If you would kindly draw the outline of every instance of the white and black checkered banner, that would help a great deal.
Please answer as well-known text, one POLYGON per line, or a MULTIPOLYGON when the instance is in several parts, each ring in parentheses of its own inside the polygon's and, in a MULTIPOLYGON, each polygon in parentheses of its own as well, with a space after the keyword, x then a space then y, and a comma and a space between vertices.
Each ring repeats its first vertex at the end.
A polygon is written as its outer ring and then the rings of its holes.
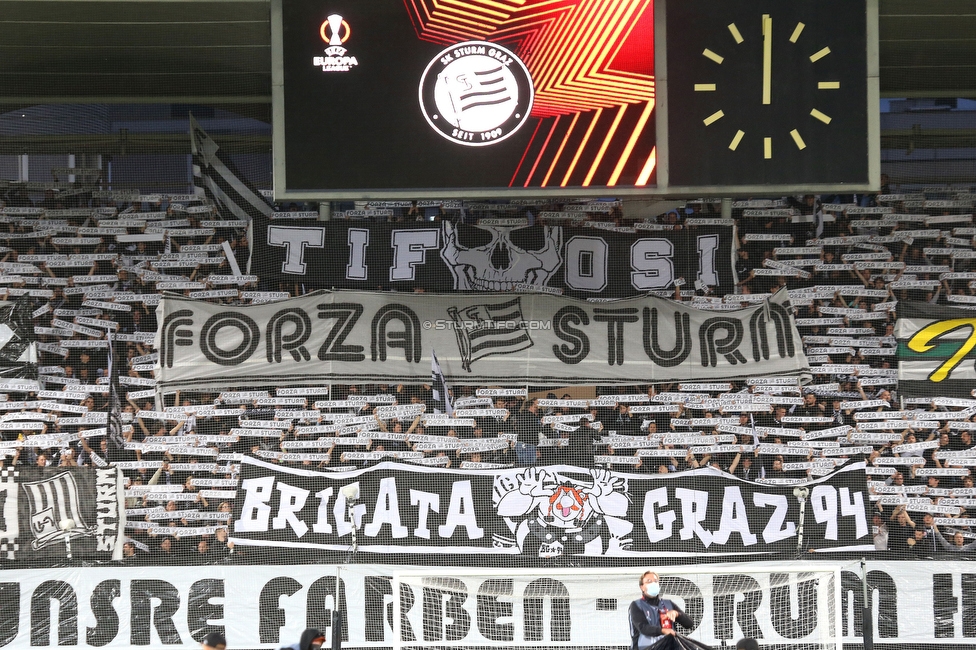
MULTIPOLYGON (((540 557, 571 556, 659 556, 791 553, 797 549, 800 502, 794 495, 795 485, 751 484, 709 467, 676 474, 639 474, 564 466, 548 466, 487 470, 475 472, 387 463, 369 469, 350 472, 324 472, 284 467, 245 457, 242 467, 243 476, 230 537, 239 545, 341 550, 350 546, 353 529, 342 487, 357 483, 361 497, 354 507, 359 551, 373 553, 407 553, 440 565, 439 554, 455 552, 540 557)), ((863 463, 854 463, 829 476, 808 483, 804 538, 810 549, 874 549, 866 511, 870 508, 863 463)))
MULTIPOLYGON (((9 569, 0 573, 0 646, 13 650, 62 646, 161 649, 192 646, 213 631, 226 635, 229 648, 276 648, 296 642, 306 626, 322 630, 329 648, 334 633, 332 613, 337 604, 344 614, 340 633, 343 647, 391 648, 394 644, 392 575, 411 567, 376 564, 332 565, 313 564, 300 566, 198 566, 189 571, 173 567, 70 568, 35 570, 9 569)), ((539 577, 529 571, 497 569, 493 575, 472 576, 457 566, 455 587, 448 593, 433 589, 418 593, 408 587, 401 636, 450 647, 522 647, 618 649, 629 646, 627 606, 640 595, 636 584, 644 567, 634 567, 632 574, 597 575, 570 568, 543 578, 548 589, 540 589, 539 577), (503 586, 510 595, 497 595, 503 586)), ((813 598, 795 586, 768 587, 769 575, 752 572, 749 565, 698 566, 701 576, 681 577, 656 564, 665 594, 690 614, 696 626, 688 634, 713 646, 733 646, 743 635, 758 638, 761 644, 794 643, 802 625, 827 623, 829 616, 824 598, 813 598), (744 600, 727 595, 708 595, 715 580, 756 586, 755 597, 744 600)), ((968 562, 892 562, 868 560, 867 574, 875 643, 913 648, 971 647, 976 631, 965 603, 972 602, 976 585, 968 562)), ((860 569, 856 565, 841 572, 840 629, 844 644, 861 643, 863 598, 860 569)), ((789 566, 769 566, 788 577, 816 569, 818 562, 809 560, 789 566)))
POLYGON ((323 376, 337 382, 429 383, 431 351, 435 351, 448 384, 535 383, 586 384, 624 384, 742 378, 769 375, 799 375, 809 370, 785 291, 756 307, 721 313, 703 311, 660 298, 642 297, 599 304, 543 294, 401 295, 390 293, 318 292, 281 302, 252 306, 228 306, 166 296, 157 309, 159 359, 156 376, 163 388, 237 389, 250 385, 290 385, 320 381, 323 376))
POLYGON ((54 563, 70 560, 105 561, 120 558, 124 526, 124 503, 121 471, 113 467, 93 469, 82 468, 13 466, 0 469, 0 559, 29 562, 41 560, 54 563))
POLYGON ((441 223, 369 224, 365 222, 275 222, 255 218, 252 270, 267 278, 298 279, 308 287, 408 291, 418 288, 433 292, 464 291, 507 291, 522 285, 558 290, 577 297, 626 297, 671 288, 674 281, 682 277, 690 288, 697 281, 726 293, 733 289, 734 229, 730 226, 711 226, 679 231, 621 231, 567 226, 496 226, 441 223))

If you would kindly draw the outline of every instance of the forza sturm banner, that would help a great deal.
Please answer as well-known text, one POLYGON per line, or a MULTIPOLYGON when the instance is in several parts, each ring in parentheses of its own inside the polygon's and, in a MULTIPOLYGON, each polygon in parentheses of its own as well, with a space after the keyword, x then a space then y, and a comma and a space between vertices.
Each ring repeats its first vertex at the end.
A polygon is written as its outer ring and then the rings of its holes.
MULTIPOLYGON (((273 650, 295 642, 308 625, 324 631, 328 648, 333 637, 332 614, 336 601, 344 614, 339 632, 343 647, 392 648, 394 639, 392 576, 399 571, 423 572, 425 568, 379 564, 326 565, 312 564, 301 566, 195 566, 191 572, 167 567, 62 568, 38 570, 8 569, 0 577, 0 646, 10 650, 63 647, 161 650, 195 644, 213 631, 225 635, 229 648, 258 648, 273 650)), ((646 567, 634 566, 631 573, 584 575, 579 569, 552 570, 547 579, 551 589, 543 593, 529 581, 538 578, 535 570, 496 568, 492 575, 472 576, 461 566, 455 572, 461 585, 450 595, 455 618, 445 617, 445 606, 424 607, 424 594, 414 592, 400 636, 431 642, 431 632, 454 631, 449 645, 510 648, 531 641, 549 648, 591 647, 598 650, 628 647, 627 604, 638 596, 637 578, 646 567), (569 607, 554 607, 556 589, 569 596, 569 607), (501 583, 511 583, 512 595, 491 597, 501 583), (511 635, 485 639, 490 629, 507 629, 511 635)), ((972 601, 975 587, 969 562, 889 562, 869 558, 866 566, 875 643, 915 649, 922 646, 972 648, 973 628, 960 603, 972 601)), ((755 600, 708 595, 713 567, 705 564, 687 589, 691 596, 674 595, 680 578, 658 564, 665 592, 694 617, 696 627, 689 635, 712 646, 732 646, 745 635, 760 639, 761 644, 797 643, 796 633, 786 634, 793 619, 825 624, 830 619, 823 599, 803 598, 792 585, 786 598, 773 598, 770 587, 762 584, 755 600), (705 593, 696 599, 695 588, 705 593)), ((841 572, 840 631, 844 644, 862 642, 862 588, 860 567, 855 564, 841 572)), ((754 564, 721 567, 730 582, 745 584, 769 577, 749 570, 754 564)), ((805 560, 801 566, 779 567, 782 572, 817 570, 817 561, 805 560)))
POLYGON ((621 298, 673 287, 673 282, 681 277, 690 289, 698 281, 723 293, 733 291, 734 229, 730 226, 711 226, 679 231, 618 232, 591 228, 560 226, 496 226, 441 223, 392 224, 369 224, 365 222, 278 222, 255 219, 252 270, 261 276, 300 280, 308 288, 411 291, 418 287, 431 292, 466 291, 509 291, 520 285, 558 290, 575 297, 621 298))
POLYGON ((30 562, 43 559, 53 560, 66 559, 69 553, 75 559, 107 561, 120 558, 124 525, 124 497, 121 472, 115 468, 44 468, 16 465, 0 469, 0 559, 30 562))
POLYGON ((405 295, 392 293, 320 292, 265 305, 231 306, 169 296, 159 302, 156 346, 161 352, 155 374, 162 388, 235 389, 250 385, 297 385, 327 377, 334 382, 429 382, 431 353, 436 353, 448 384, 519 383, 624 384, 797 375, 809 370, 784 290, 756 307, 719 313, 699 310, 661 298, 643 297, 598 304, 547 294, 405 295))
MULTIPOLYGON (((795 553, 801 501, 793 495, 795 486, 749 483, 710 468, 674 474, 635 474, 561 466, 519 468, 470 472, 387 463, 355 472, 322 472, 274 465, 252 458, 243 458, 243 476, 230 536, 237 545, 343 550, 351 544, 353 529, 342 487, 357 483, 361 497, 354 508, 360 553, 405 553, 438 565, 437 554, 451 552, 542 557, 571 556, 655 556, 795 553)), ((813 550, 845 549, 873 550, 873 540, 868 523, 868 499, 863 462, 854 463, 824 478, 804 484, 809 490, 803 536, 813 550)))

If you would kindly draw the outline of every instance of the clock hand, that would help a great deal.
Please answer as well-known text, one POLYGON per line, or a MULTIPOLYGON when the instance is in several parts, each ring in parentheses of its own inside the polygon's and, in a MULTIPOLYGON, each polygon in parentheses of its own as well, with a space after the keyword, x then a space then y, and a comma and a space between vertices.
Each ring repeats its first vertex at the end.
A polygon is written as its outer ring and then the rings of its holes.
POLYGON ((762 18, 763 50, 763 79, 762 102, 765 106, 771 104, 771 62, 772 40, 772 20, 770 14, 763 14, 762 18))

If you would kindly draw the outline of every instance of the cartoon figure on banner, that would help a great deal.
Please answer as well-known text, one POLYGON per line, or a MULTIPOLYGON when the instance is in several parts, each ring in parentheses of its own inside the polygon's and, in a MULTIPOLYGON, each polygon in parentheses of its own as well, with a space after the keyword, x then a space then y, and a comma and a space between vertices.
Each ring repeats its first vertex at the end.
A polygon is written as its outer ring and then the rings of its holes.
POLYGON ((606 470, 590 470, 588 478, 580 480, 554 473, 544 468, 532 467, 520 473, 496 476, 494 489, 496 509, 514 535, 514 539, 495 535, 495 545, 515 544, 523 554, 536 554, 540 557, 552 557, 564 555, 611 555, 617 551, 628 550, 633 543, 629 537, 634 525, 626 519, 629 503, 626 480, 606 470))

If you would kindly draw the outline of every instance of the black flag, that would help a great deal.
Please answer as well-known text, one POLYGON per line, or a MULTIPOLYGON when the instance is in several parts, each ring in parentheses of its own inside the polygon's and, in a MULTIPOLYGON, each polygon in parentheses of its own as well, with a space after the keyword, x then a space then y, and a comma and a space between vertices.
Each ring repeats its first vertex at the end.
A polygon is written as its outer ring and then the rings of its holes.
POLYGON ((212 204, 216 206, 222 219, 236 219, 247 222, 256 217, 269 216, 274 212, 273 207, 261 195, 259 191, 240 174, 231 160, 222 152, 217 144, 201 127, 195 118, 190 114, 190 130, 195 190, 196 194, 206 196, 212 204))
POLYGON ((445 378, 441 370, 434 351, 432 349, 432 389, 434 401, 434 411, 437 413, 445 413, 449 416, 453 416, 454 411, 445 378))
POLYGON ((24 297, 15 301, 0 301, 0 380, 19 379, 37 380, 37 354, 29 299, 24 297))
POLYGON ((119 368, 117 353, 113 344, 114 334, 110 331, 107 336, 108 348, 107 354, 108 358, 109 396, 107 404, 107 430, 109 443, 114 450, 123 450, 125 443, 121 416, 122 402, 120 395, 119 368))
MULTIPOLYGON (((222 152, 217 144, 202 128, 195 118, 191 114, 189 118, 195 194, 206 197, 216 208, 221 219, 239 222, 249 228, 247 240, 253 242, 253 227, 266 228, 265 223, 274 211, 272 205, 264 199, 258 190, 240 174, 231 160, 222 152)), ((250 273, 250 256, 254 246, 250 246, 247 268, 250 273)))

